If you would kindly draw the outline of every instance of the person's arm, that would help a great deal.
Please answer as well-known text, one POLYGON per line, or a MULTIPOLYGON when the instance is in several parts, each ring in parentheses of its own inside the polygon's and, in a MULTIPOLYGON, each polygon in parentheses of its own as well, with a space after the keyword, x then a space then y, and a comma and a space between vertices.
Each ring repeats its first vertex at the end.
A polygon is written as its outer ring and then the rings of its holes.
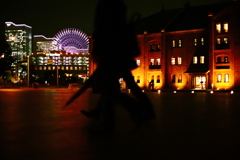
POLYGON ((82 94, 84 93, 84 91, 92 85, 92 81, 95 71, 92 76, 90 76, 82 87, 79 91, 75 93, 76 94, 72 96, 65 105, 62 109, 63 109, 71 103, 82 94))

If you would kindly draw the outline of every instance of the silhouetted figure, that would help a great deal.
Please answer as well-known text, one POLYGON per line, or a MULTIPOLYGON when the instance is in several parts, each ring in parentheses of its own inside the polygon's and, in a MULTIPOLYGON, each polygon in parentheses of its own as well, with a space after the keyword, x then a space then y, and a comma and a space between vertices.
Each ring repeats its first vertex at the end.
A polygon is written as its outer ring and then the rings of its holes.
POLYGON ((88 87, 92 87, 92 92, 101 94, 98 104, 94 110, 90 111, 82 111, 83 114, 89 117, 98 117, 102 115, 106 131, 110 133, 114 132, 115 115, 114 106, 117 102, 127 109, 137 126, 146 121, 155 117, 152 104, 148 98, 134 80, 131 70, 137 67, 134 57, 140 55, 137 40, 129 25, 126 24, 126 7, 122 0, 99 0, 96 11, 93 37, 94 41, 93 46, 93 60, 97 63, 97 67, 93 74, 86 83, 84 87, 70 100, 72 100, 81 94, 88 87), (135 97, 135 99, 121 92, 119 80, 122 77, 135 97))

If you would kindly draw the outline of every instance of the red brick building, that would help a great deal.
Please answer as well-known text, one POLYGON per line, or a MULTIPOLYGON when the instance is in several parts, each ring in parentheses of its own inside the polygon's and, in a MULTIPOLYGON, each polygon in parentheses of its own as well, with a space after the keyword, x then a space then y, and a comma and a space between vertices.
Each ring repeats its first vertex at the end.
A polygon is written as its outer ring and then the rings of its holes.
MULTIPOLYGON (((230 2, 206 5, 202 6, 191 6, 187 4, 182 8, 178 9, 166 10, 163 8, 160 12, 140 20, 136 24, 136 31, 141 53, 140 57, 136 57, 136 61, 139 67, 132 72, 137 83, 143 88, 149 88, 152 81, 154 89, 172 88, 173 89, 202 89, 202 90, 214 88, 215 89, 232 89, 240 87, 240 11, 240 4, 237 0, 230 2)), ((94 69, 93 64, 90 64, 90 74, 94 69)))

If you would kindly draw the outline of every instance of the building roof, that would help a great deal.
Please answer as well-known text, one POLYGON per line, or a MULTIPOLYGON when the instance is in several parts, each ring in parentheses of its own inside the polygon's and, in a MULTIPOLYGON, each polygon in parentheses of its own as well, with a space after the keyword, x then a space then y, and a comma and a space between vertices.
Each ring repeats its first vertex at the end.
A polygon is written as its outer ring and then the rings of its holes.
POLYGON ((231 4, 230 2, 225 2, 223 3, 211 4, 199 6, 191 6, 187 4, 186 4, 184 8, 175 9, 167 10, 163 10, 157 13, 139 20, 136 24, 136 33, 139 34, 143 34, 144 31, 147 31, 149 33, 156 33, 161 32, 162 29, 165 29, 166 32, 177 31, 195 29, 200 29, 205 28, 208 26, 209 22, 209 14, 215 15, 227 6, 231 4))

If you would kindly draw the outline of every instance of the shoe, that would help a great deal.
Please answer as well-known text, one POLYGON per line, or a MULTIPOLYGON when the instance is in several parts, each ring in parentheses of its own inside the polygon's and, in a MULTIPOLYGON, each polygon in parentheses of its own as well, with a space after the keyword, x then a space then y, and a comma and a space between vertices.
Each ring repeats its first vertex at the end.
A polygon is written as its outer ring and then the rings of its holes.
POLYGON ((80 112, 85 116, 89 118, 93 118, 100 119, 100 115, 96 112, 92 111, 88 111, 82 110, 80 112))

